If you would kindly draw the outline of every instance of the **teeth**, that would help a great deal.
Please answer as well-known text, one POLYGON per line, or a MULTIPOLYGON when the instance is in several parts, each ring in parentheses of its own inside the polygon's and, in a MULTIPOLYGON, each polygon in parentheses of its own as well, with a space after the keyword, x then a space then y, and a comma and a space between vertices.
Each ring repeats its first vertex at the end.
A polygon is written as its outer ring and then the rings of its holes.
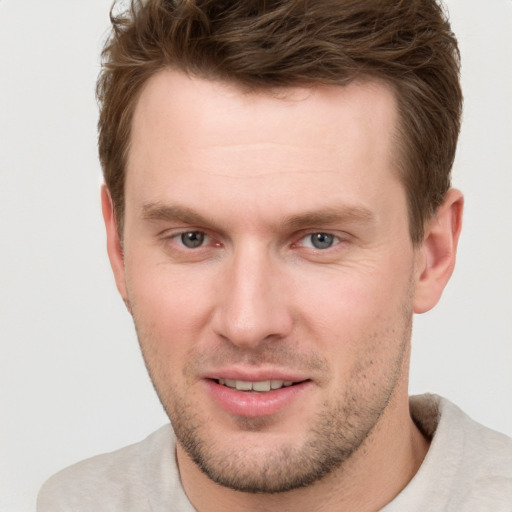
POLYGON ((236 389, 240 391, 248 391, 252 390, 253 383, 246 381, 241 381, 237 380, 236 383, 236 389))
POLYGON ((282 387, 283 385, 283 381, 279 380, 271 380, 270 383, 271 389, 278 389, 282 387))
POLYGON ((251 381, 234 380, 230 379, 219 379, 219 384, 241 391, 246 391, 267 392, 271 390, 275 390, 284 387, 288 387, 292 385, 294 381, 271 380, 251 382, 251 381))
POLYGON ((252 389, 255 391, 261 392, 265 392, 270 391, 271 387, 271 381, 267 380, 269 381, 265 381, 257 382, 252 383, 252 389))

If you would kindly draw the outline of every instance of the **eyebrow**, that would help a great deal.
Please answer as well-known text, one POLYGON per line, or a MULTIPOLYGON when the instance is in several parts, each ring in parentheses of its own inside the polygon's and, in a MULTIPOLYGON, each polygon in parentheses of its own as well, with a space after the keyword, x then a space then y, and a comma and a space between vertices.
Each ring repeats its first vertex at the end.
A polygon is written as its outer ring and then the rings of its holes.
MULTIPOLYGON (((370 224, 375 222, 376 218, 373 212, 366 208, 361 206, 343 206, 338 208, 334 207, 330 207, 323 209, 317 209, 287 216, 283 220, 280 224, 286 229, 298 230, 308 227, 330 225, 342 222, 359 223, 366 223, 370 224)), ((170 205, 159 203, 148 203, 142 207, 142 216, 144 220, 155 221, 180 222, 185 224, 210 227, 214 229, 219 229, 218 224, 211 217, 203 215, 187 207, 180 205, 170 205)))
POLYGON ((147 203, 142 208, 142 217, 144 220, 157 221, 180 222, 184 224, 210 226, 215 228, 216 224, 215 221, 187 207, 178 205, 169 205, 158 203, 147 203))
POLYGON ((146 220, 179 220, 188 223, 200 222, 205 219, 203 216, 186 207, 174 205, 168 205, 157 203, 149 203, 142 206, 143 218, 146 220))
POLYGON ((371 223, 376 221, 375 214, 365 207, 357 206, 343 206, 338 208, 328 208, 306 212, 286 217, 283 224, 290 229, 302 229, 300 228, 334 224, 342 222, 371 223))

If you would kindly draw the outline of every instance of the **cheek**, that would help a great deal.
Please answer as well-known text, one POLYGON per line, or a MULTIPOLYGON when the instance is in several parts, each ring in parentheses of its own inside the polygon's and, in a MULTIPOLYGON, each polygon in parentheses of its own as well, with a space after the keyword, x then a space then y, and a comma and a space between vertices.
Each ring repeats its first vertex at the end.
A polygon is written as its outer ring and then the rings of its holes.
POLYGON ((311 318, 327 326, 332 324, 337 332, 341 332, 352 325, 364 324, 369 327, 388 312, 396 309, 396 304, 403 303, 407 293, 406 279, 402 275, 397 279, 389 279, 388 275, 380 269, 377 271, 353 273, 341 271, 329 278, 322 280, 317 279, 296 290, 294 295, 301 298, 301 308, 311 318))
POLYGON ((323 340, 323 346, 316 345, 329 360, 333 370, 331 387, 335 401, 342 397, 353 399, 362 403, 370 397, 380 395, 382 391, 391 389, 402 370, 407 351, 407 344, 411 337, 412 314, 407 312, 403 302, 403 291, 399 302, 393 297, 376 298, 373 294, 351 288, 351 293, 347 295, 343 293, 338 297, 339 301, 336 308, 326 306, 317 326, 321 329, 311 334, 318 340, 323 340))
POLYGON ((296 290, 295 295, 300 298, 301 303, 298 308, 302 311, 306 328, 310 330, 310 335, 325 344, 324 348, 340 359, 345 368, 365 353, 377 355, 391 348, 395 339, 397 344, 403 338, 404 328, 408 325, 411 314, 411 283, 408 266, 402 262, 390 261, 385 265, 375 265, 357 269, 335 271, 329 276, 306 283, 302 291, 296 290))
POLYGON ((164 264, 148 265, 127 265, 127 288, 141 345, 152 345, 154 351, 158 351, 160 357, 175 360, 179 353, 187 350, 201 338, 200 333, 204 329, 210 315, 210 293, 206 281, 196 274, 173 271, 164 264), (136 268, 135 272, 129 271, 136 268))

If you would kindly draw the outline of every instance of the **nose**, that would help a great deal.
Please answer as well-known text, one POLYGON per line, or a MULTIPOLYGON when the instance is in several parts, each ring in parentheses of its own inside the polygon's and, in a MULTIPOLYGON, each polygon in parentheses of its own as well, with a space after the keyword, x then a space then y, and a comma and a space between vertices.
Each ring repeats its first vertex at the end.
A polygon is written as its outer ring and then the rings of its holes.
POLYGON ((240 248, 226 262, 221 281, 218 285, 217 306, 214 314, 213 325, 216 334, 228 340, 233 344, 245 348, 256 348, 261 342, 285 338, 291 332, 293 320, 287 293, 286 279, 279 265, 266 249, 253 246, 240 248))

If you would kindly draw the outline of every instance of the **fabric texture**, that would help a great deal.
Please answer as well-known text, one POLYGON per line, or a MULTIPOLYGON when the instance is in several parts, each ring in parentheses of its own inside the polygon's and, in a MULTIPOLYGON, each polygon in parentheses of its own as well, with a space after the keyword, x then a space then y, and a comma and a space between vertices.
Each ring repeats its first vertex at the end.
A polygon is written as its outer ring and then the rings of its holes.
MULTIPOLYGON (((486 512, 512 512, 512 439, 478 424, 447 400, 435 395, 422 395, 410 398, 411 415, 422 432, 432 440, 430 448, 418 472, 400 494, 383 508, 382 512, 427 511, 486 512)), ((37 512, 194 512, 182 487, 175 457, 175 439, 171 426, 167 424, 141 442, 111 453, 97 456, 74 465, 56 474, 45 483, 38 497, 37 512)))

